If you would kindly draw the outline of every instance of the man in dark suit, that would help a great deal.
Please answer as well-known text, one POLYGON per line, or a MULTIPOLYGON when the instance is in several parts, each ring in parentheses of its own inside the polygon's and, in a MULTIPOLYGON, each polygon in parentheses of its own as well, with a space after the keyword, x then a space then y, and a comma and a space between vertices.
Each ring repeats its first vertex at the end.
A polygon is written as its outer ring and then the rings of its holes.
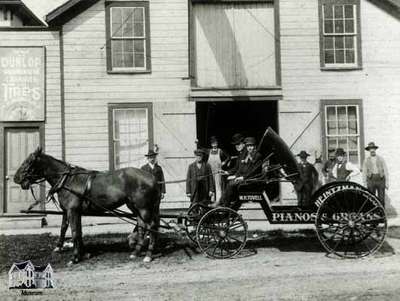
POLYGON ((229 169, 227 170, 226 175, 235 175, 239 167, 241 161, 245 158, 246 154, 246 149, 244 141, 244 137, 239 133, 233 135, 232 139, 231 144, 234 145, 237 152, 237 156, 231 156, 229 161, 227 165, 228 165, 229 169))
POLYGON ((142 166, 141 169, 151 174, 155 177, 156 181, 159 182, 160 191, 161 195, 161 199, 163 199, 166 192, 166 189, 164 175, 163 171, 160 165, 158 165, 157 161, 157 157, 158 153, 153 150, 149 150, 148 154, 144 155, 147 157, 148 163, 142 166))
POLYGON ((296 155, 300 157, 300 162, 298 165, 300 173, 300 183, 298 187, 298 198, 300 207, 306 207, 311 205, 311 196, 313 192, 314 188, 318 182, 318 176, 319 176, 317 171, 313 165, 306 160, 309 155, 306 151, 302 150, 299 154, 296 155))
POLYGON ((186 191, 187 195, 190 199, 191 203, 199 203, 201 202, 206 203, 210 202, 211 198, 215 192, 215 185, 211 167, 206 161, 207 152, 202 149, 198 149, 194 151, 196 158, 195 162, 191 163, 188 168, 186 182, 186 191))
POLYGON ((262 165, 262 155, 256 151, 256 139, 253 137, 247 137, 244 141, 246 148, 246 152, 244 157, 239 162, 238 167, 236 173, 228 178, 229 182, 225 191, 221 199, 220 203, 231 208, 235 208, 240 206, 238 199, 238 185, 241 184, 247 185, 244 181, 261 175, 262 165))

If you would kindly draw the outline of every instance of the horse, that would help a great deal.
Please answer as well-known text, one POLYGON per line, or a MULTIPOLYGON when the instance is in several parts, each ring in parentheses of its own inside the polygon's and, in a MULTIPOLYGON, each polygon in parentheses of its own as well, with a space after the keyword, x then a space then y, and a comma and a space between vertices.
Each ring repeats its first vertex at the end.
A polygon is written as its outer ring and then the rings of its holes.
POLYGON ((74 166, 46 154, 39 147, 28 156, 18 169, 14 177, 14 182, 19 185, 25 190, 29 189, 33 184, 47 181, 51 187, 50 191, 53 195, 57 192, 58 202, 63 212, 63 216, 61 230, 57 248, 62 249, 68 224, 70 224, 73 244, 73 256, 72 263, 78 263, 83 259, 84 247, 82 237, 82 228, 81 219, 83 214, 97 214, 107 211, 116 212, 117 208, 125 204, 137 218, 137 242, 130 258, 138 258, 142 249, 144 237, 150 236, 144 262, 150 262, 156 242, 159 223, 159 211, 161 196, 158 183, 152 175, 133 167, 124 168, 113 171, 101 172, 74 166))

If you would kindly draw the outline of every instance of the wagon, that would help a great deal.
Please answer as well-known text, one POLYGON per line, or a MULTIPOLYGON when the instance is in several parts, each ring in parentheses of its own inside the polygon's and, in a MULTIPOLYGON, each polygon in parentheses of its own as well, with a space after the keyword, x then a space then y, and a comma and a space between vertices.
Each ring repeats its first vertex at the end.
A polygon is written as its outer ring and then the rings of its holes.
MULTIPOLYGON (((373 254, 383 245, 387 230, 387 222, 384 208, 378 198, 361 185, 351 182, 332 182, 321 187, 312 195, 307 207, 274 205, 271 200, 279 191, 279 185, 284 182, 291 183, 295 191, 300 179, 297 163, 286 143, 269 127, 265 132, 258 146, 258 150, 266 161, 270 162, 259 176, 245 180, 238 185, 237 200, 228 200, 235 206, 213 208, 207 204, 193 204, 184 212, 162 210, 160 216, 163 228, 179 230, 183 229, 191 240, 209 257, 221 259, 235 256, 245 247, 248 235, 248 224, 239 211, 244 203, 255 203, 259 205, 264 213, 267 221, 271 224, 314 224, 319 241, 328 253, 345 258, 359 258, 373 254), (175 223, 165 222, 169 218, 177 219, 181 227, 175 223)), ((117 216, 123 219, 128 218, 135 221, 137 217, 133 214, 119 210, 100 214, 104 216, 117 216)), ((63 212, 30 210, 21 212, 28 213, 62 214, 63 212)))
POLYGON ((238 186, 237 200, 230 200, 237 205, 233 208, 226 207, 212 208, 206 205, 196 204, 191 206, 185 216, 185 228, 190 239, 197 244, 204 253, 213 258, 230 258, 239 253, 245 246, 248 235, 248 229, 246 221, 238 211, 242 204, 250 202, 259 204, 265 214, 266 220, 271 224, 314 224, 319 241, 326 251, 339 257, 352 258, 364 257, 372 254, 380 248, 384 241, 387 230, 387 224, 385 211, 378 198, 361 185, 351 182, 333 182, 323 186, 313 194, 308 207, 290 206, 278 206, 272 204, 270 195, 275 190, 270 187, 283 182, 292 183, 294 190, 299 179, 299 174, 296 161, 289 148, 284 142, 272 129, 268 127, 258 147, 258 151, 266 158, 273 162, 263 174, 256 178, 246 180, 238 186))

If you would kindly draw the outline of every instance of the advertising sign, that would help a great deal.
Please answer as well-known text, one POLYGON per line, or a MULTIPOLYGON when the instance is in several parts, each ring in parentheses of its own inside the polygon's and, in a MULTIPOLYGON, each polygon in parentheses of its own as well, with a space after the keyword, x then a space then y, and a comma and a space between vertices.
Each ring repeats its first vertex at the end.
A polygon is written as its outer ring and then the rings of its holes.
POLYGON ((44 47, 0 47, 0 121, 44 121, 45 117, 45 62, 44 47))

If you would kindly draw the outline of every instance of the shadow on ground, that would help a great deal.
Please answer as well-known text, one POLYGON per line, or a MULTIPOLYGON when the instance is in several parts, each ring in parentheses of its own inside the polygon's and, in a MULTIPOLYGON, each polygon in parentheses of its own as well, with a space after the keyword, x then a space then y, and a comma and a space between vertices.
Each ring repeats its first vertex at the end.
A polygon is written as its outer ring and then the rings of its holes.
MULTIPOLYGON (((35 235, 0 236, 0 273, 7 272, 13 262, 18 262, 30 259, 36 265, 51 263, 54 268, 66 268, 72 256, 72 250, 68 250, 61 253, 53 253, 58 237, 47 234, 35 235)), ((313 230, 285 231, 279 230, 265 232, 257 231, 249 233, 249 239, 245 248, 237 257, 244 257, 256 255, 258 249, 273 249, 282 252, 315 252, 326 253, 313 230)), ((81 266, 88 269, 96 262, 111 266, 128 264, 131 260, 129 258, 130 251, 127 241, 127 234, 102 234, 84 237, 85 251, 91 255, 81 266)), ((164 261, 168 264, 178 264, 187 261, 200 254, 198 248, 188 240, 171 233, 160 234, 157 248, 155 252, 155 261, 164 261)), ((374 256, 379 257, 390 256, 396 252, 387 240, 374 256)), ((400 227, 390 227, 387 237, 394 239, 400 239, 400 227)))

